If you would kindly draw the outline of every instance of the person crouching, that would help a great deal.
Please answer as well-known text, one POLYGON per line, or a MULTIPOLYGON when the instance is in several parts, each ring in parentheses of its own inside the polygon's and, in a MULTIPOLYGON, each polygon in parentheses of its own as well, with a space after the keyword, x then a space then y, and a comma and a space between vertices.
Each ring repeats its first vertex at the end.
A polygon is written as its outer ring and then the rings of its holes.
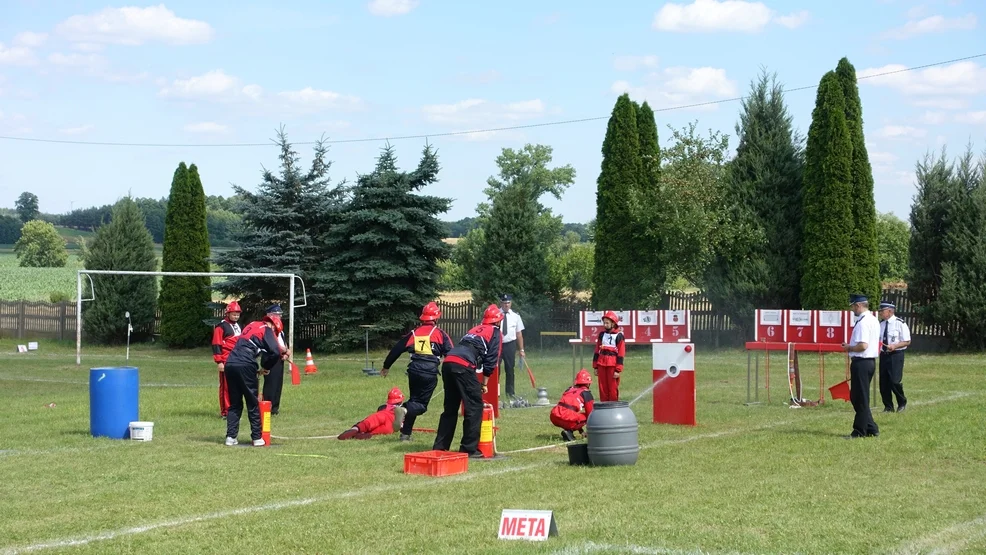
POLYGON ((550 412, 550 421, 556 426, 562 429, 561 436, 566 442, 576 439, 573 432, 578 431, 584 438, 585 434, 584 428, 588 418, 593 409, 594 401, 590 388, 592 380, 591 376, 587 370, 581 369, 576 376, 574 385, 563 392, 558 403, 550 412))
POLYGON ((404 396, 399 388, 395 387, 389 392, 386 404, 380 406, 376 412, 368 416, 339 435, 337 439, 341 440, 354 439, 368 439, 375 435, 387 435, 400 431, 407 410, 399 405, 404 402, 404 396))
POLYGON ((267 355, 279 356, 282 352, 276 336, 283 330, 283 323, 278 316, 267 315, 260 322, 253 322, 244 328, 239 338, 226 359, 224 372, 226 376, 230 404, 227 414, 227 435, 225 444, 230 447, 238 444, 237 437, 239 429, 239 423, 245 401, 254 446, 264 446, 266 442, 262 439, 261 420, 258 395, 259 382, 258 373, 269 373, 269 368, 261 369, 256 360, 258 356, 267 355))

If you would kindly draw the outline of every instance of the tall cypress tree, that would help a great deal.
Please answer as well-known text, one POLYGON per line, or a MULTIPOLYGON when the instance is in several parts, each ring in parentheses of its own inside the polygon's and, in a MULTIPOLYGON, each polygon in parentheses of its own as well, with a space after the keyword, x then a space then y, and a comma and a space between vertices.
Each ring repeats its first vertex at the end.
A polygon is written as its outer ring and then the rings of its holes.
POLYGON ((373 171, 359 177, 350 201, 338 216, 338 222, 325 237, 326 257, 317 274, 317 290, 326 300, 330 309, 324 319, 330 332, 321 344, 330 349, 350 348, 362 345, 365 331, 359 325, 371 325, 369 339, 391 338, 406 331, 408 325, 416 320, 422 306, 436 297, 440 272, 439 261, 449 258, 450 248, 443 240, 448 230, 438 216, 449 209, 452 199, 418 194, 421 189, 437 181, 439 166, 436 152, 427 145, 416 169, 410 172, 398 171, 396 155, 389 144, 381 154, 373 171))
MULTIPOLYGON (((654 113, 646 101, 638 107, 634 104, 637 114, 637 127, 639 139, 640 167, 641 172, 632 198, 637 200, 645 210, 661 210, 660 185, 661 153, 658 141, 658 133, 654 113)), ((651 234, 638 233, 633 235, 633 243, 627 245, 627 249, 636 254, 636 264, 624 269, 637 285, 634 295, 636 299, 635 306, 643 308, 648 298, 656 298, 658 303, 668 279, 667 263, 662 255, 665 251, 661 237, 651 234)))
POLYGON ((845 310, 851 290, 849 280, 852 271, 851 236, 853 227, 852 210, 852 143, 846 119, 845 99, 839 78, 833 70, 823 76, 819 85, 807 141, 805 171, 803 267, 801 295, 803 309, 845 310))
POLYGON ((864 136, 862 110, 857 83, 855 68, 845 57, 838 62, 836 73, 842 86, 846 107, 846 118, 852 145, 852 200, 853 228, 851 237, 852 259, 853 266, 850 275, 850 290, 865 294, 872 299, 879 299, 882 292, 879 268, 879 249, 876 226, 876 212, 874 196, 874 182, 864 136))
MULTIPOLYGON (((134 329, 133 337, 138 340, 150 336, 153 330, 157 300, 157 283, 155 277, 124 275, 93 275, 94 300, 83 304, 83 332, 87 341, 108 344, 120 344, 127 340, 127 321, 123 316, 129 311, 134 329)), ((132 197, 125 197, 114 205, 110 222, 97 228, 95 235, 89 243, 83 243, 82 259, 87 270, 101 270, 157 271, 157 259, 151 234, 146 228, 143 215, 132 197)))
MULTIPOLYGON (((327 160, 328 146, 321 140, 315 144, 312 162, 308 169, 301 167, 298 155, 290 143, 283 127, 278 131, 276 144, 279 148, 280 171, 278 175, 264 168, 256 193, 234 185, 235 192, 242 198, 243 222, 236 239, 240 246, 220 254, 216 260, 225 272, 253 272, 294 273, 300 276, 306 287, 307 302, 304 315, 317 314, 324 306, 324 301, 318 291, 316 272, 325 257, 324 234, 333 226, 342 203, 343 187, 330 185, 329 170, 332 163, 327 160)), ((216 286, 224 294, 237 297, 246 314, 261 316, 265 307, 274 302, 287 303, 289 299, 287 280, 280 278, 248 277, 231 277, 216 286)), ((284 305, 285 317, 289 308, 284 305)))
POLYGON ((635 308, 642 300, 639 293, 640 285, 635 274, 631 270, 637 262, 638 254, 630 249, 637 231, 632 224, 631 200, 641 176, 640 141, 636 110, 627 93, 618 98, 609 121, 602 149, 601 172, 597 181, 595 244, 592 303, 595 308, 621 310, 635 308))
MULTIPOLYGON (((206 210, 204 190, 195 163, 188 167, 181 161, 174 174, 167 208, 162 258, 162 272, 210 272, 210 249, 206 219, 206 210)), ((209 305, 211 298, 211 285, 209 277, 164 276, 162 280, 160 297, 161 319, 161 336, 166 345, 173 347, 192 347, 206 344, 210 336, 210 328, 202 322, 212 317, 209 305)))
POLYGON ((782 85, 764 71, 744 100, 736 130, 739 141, 735 158, 730 162, 726 196, 730 230, 705 274, 703 288, 717 307, 721 307, 744 330, 752 330, 754 310, 760 308, 800 308, 801 254, 804 153, 793 129, 792 119, 784 102, 782 85))

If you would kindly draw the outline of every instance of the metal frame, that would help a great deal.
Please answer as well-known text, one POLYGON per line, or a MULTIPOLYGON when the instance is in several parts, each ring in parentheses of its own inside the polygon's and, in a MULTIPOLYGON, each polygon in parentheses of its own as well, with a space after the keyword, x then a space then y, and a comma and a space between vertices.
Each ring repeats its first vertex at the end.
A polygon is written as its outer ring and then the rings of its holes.
POLYGON ((294 348, 294 333, 295 285, 294 280, 296 279, 300 282, 302 290, 302 304, 297 305, 298 308, 307 306, 307 296, 305 286, 301 277, 292 273, 254 273, 220 272, 168 272, 146 271, 106 270, 77 270, 76 331, 76 364, 81 366, 82 302, 95 300, 95 289, 91 278, 92 274, 103 275, 132 275, 155 276, 196 277, 221 277, 228 276, 251 277, 263 277, 289 279, 289 348, 291 352, 291 361, 293 362, 294 348), (92 297, 87 299, 82 299, 82 278, 84 274, 89 278, 92 297))

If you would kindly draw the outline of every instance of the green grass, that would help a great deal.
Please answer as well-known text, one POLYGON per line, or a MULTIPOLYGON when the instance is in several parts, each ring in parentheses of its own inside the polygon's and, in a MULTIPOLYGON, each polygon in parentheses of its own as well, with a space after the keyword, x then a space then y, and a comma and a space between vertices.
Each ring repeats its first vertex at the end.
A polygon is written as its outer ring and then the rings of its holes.
MULTIPOLYGON (((636 466, 571 467, 564 446, 529 452, 513 451, 561 443, 543 408, 502 410, 496 444, 506 459, 472 463, 464 476, 433 478, 402 474, 404 453, 431 449, 432 434, 418 433, 410 444, 385 435, 365 442, 302 438, 337 434, 376 408, 394 384, 407 391, 406 379, 396 368, 389 378, 362 376, 363 354, 314 357, 320 371, 296 387, 286 384, 281 412, 273 421, 274 446, 264 449, 223 447, 224 422, 218 418, 215 371, 206 349, 172 353, 151 345, 132 346, 130 362, 141 369, 140 419, 155 422, 153 442, 144 443, 92 438, 89 434, 88 368, 124 364, 124 348, 84 348, 82 366, 76 367, 73 346, 43 341, 39 352, 15 355, 13 341, 0 339, 0 381, 6 391, 0 429, 0 493, 6 517, 0 521, 0 552, 10 553, 41 544, 71 553, 550 553, 685 552, 801 553, 982 552, 986 547, 986 439, 982 417, 984 356, 908 355, 904 385, 911 400, 907 413, 875 415, 882 432, 880 438, 844 442, 851 426, 852 408, 841 400, 813 408, 789 409, 783 403, 787 385, 774 375, 773 403, 746 407, 746 355, 743 351, 697 352, 698 427, 651 424, 649 395, 635 405, 641 450, 636 466), (501 509, 555 510, 560 536, 538 545, 498 541, 495 534, 501 509)), ((573 377, 570 354, 531 355, 530 364, 553 401, 573 377)), ((650 384, 650 352, 631 349, 621 395, 630 400, 650 384)), ((803 358, 807 396, 816 395, 818 387, 813 358, 803 358)), ((438 394, 417 426, 435 428, 443 394, 438 394)), ((829 358, 825 386, 843 379, 835 356, 829 358)), ((244 418, 240 438, 246 440, 249 429, 244 418)), ((384 353, 371 353, 378 368, 384 353)))

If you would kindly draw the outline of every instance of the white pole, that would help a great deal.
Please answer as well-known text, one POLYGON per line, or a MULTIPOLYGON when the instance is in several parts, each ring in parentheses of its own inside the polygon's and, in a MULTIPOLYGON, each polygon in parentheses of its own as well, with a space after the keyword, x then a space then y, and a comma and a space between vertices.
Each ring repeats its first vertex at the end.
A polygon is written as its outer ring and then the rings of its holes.
POLYGON ((82 283, 81 278, 82 272, 81 270, 77 272, 77 293, 76 310, 77 314, 76 331, 76 353, 77 365, 81 364, 81 325, 82 320, 81 316, 82 308, 82 283))
POLYGON ((294 339, 295 317, 295 277, 293 274, 289 280, 289 345, 288 345, 290 353, 289 362, 293 362, 294 350, 294 339))

